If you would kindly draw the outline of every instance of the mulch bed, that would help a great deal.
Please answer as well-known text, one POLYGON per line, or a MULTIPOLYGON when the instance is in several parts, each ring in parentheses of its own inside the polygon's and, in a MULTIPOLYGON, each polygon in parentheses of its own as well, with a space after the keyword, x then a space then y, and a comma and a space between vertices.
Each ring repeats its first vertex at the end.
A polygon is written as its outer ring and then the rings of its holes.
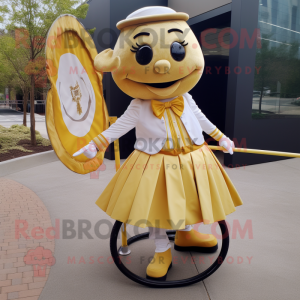
POLYGON ((45 146, 39 145, 35 146, 31 146, 31 144, 30 140, 24 139, 25 140, 20 140, 18 143, 18 145, 22 146, 26 149, 28 150, 32 150, 34 152, 24 152, 20 150, 15 149, 11 150, 6 153, 1 153, 0 156, 0 162, 8 160, 19 157, 26 156, 42 152, 53 150, 52 146, 45 146))

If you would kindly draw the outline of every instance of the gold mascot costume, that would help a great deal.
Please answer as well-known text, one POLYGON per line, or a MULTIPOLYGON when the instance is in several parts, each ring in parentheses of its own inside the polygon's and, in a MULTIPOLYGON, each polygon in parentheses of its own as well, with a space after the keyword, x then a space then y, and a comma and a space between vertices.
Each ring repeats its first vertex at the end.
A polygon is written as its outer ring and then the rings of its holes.
MULTIPOLYGON (((208 120, 198 107, 189 92, 198 82, 204 70, 204 58, 197 39, 186 22, 189 18, 186 13, 178 13, 167 7, 142 7, 117 24, 117 28, 121 31, 114 50, 108 48, 94 57, 94 53, 89 54, 97 71, 93 76, 100 88, 98 97, 94 95, 86 96, 92 100, 91 108, 96 112, 98 106, 103 108, 101 114, 94 113, 95 121, 91 118, 90 123, 98 122, 98 127, 86 125, 86 131, 82 128, 79 136, 84 137, 90 143, 72 155, 80 165, 72 166, 80 169, 82 173, 97 169, 103 160, 105 150, 110 144, 135 127, 137 140, 134 151, 126 160, 95 203, 112 218, 131 225, 142 227, 149 227, 150 239, 155 240, 156 248, 154 258, 146 269, 147 278, 164 281, 172 264, 171 246, 165 229, 177 229, 174 246, 176 251, 195 251, 209 253, 215 252, 218 247, 217 239, 212 235, 202 235, 191 226, 198 223, 210 224, 225 219, 227 215, 233 212, 242 202, 234 186, 218 160, 204 142, 203 131, 219 142, 220 145, 227 149, 227 153, 233 154, 234 144, 208 120), (105 104, 102 95, 101 77, 103 72, 111 72, 113 79, 123 92, 134 98, 125 112, 114 124, 107 129, 105 104), (93 103, 93 97, 101 100, 93 103), (95 129, 100 129, 96 134, 95 129)), ((76 126, 76 122, 87 108, 81 108, 77 90, 90 90, 85 78, 79 75, 67 88, 71 88, 74 114, 78 117, 69 124, 76 126)), ((65 122, 61 119, 60 139, 69 150, 65 159, 72 159, 69 155, 71 150, 67 137, 63 136, 67 131, 65 122)), ((55 80, 57 94, 63 96, 65 92, 59 82, 64 82, 65 73, 58 71, 55 80)), ((62 113, 66 109, 61 105, 62 113)), ((73 141, 73 150, 76 145, 73 141)))

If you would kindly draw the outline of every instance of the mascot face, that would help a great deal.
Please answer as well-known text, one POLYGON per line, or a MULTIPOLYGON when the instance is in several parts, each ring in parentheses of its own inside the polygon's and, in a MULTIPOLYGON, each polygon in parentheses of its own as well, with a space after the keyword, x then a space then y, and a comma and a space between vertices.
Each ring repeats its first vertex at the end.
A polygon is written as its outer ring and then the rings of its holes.
POLYGON ((175 97, 183 94, 191 90, 198 82, 203 72, 204 66, 204 58, 199 44, 194 34, 186 22, 182 20, 172 20, 168 21, 160 21, 134 25, 123 28, 117 42, 114 50, 108 49, 100 53, 95 60, 95 65, 96 69, 106 72, 111 72, 114 80, 118 86, 123 92, 132 97, 141 99, 150 100, 154 99, 158 100, 175 97))

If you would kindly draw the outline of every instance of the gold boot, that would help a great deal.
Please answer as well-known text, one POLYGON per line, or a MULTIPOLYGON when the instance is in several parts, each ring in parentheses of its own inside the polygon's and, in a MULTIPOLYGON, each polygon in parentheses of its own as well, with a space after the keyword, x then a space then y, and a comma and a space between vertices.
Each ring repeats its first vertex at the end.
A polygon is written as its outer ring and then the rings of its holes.
POLYGON ((190 231, 177 231, 175 236, 174 249, 178 251, 192 251, 206 253, 212 253, 216 252, 218 248, 218 244, 217 240, 215 236, 211 234, 207 234, 199 233, 193 229, 190 231))
POLYGON ((168 249, 167 251, 159 253, 155 253, 155 254, 152 260, 148 266, 146 271, 147 279, 149 279, 161 281, 165 281, 167 277, 167 274, 169 270, 172 266, 172 258, 171 249, 168 249))

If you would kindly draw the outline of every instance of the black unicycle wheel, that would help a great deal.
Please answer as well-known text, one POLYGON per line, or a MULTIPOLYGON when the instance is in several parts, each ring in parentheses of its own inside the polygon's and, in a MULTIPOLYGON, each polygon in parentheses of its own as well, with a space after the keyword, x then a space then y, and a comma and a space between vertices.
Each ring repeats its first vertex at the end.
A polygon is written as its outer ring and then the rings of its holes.
MULTIPOLYGON (((127 277, 137 283, 150 287, 159 288, 168 288, 181 287, 196 283, 205 279, 211 275, 220 267, 226 256, 228 251, 229 245, 229 239, 228 228, 225 221, 218 221, 221 230, 222 236, 222 244, 220 252, 217 258, 212 265, 204 271, 197 275, 192 277, 179 280, 165 281, 158 281, 144 278, 135 274, 128 269, 122 262, 118 250, 117 242, 120 229, 123 223, 119 221, 116 221, 111 232, 110 245, 111 254, 115 264, 122 273, 127 277)), ((129 246, 135 242, 149 238, 149 233, 145 233, 139 234, 128 239, 127 244, 129 246)), ((175 231, 167 231, 168 236, 170 240, 174 240, 175 236, 175 231)))

